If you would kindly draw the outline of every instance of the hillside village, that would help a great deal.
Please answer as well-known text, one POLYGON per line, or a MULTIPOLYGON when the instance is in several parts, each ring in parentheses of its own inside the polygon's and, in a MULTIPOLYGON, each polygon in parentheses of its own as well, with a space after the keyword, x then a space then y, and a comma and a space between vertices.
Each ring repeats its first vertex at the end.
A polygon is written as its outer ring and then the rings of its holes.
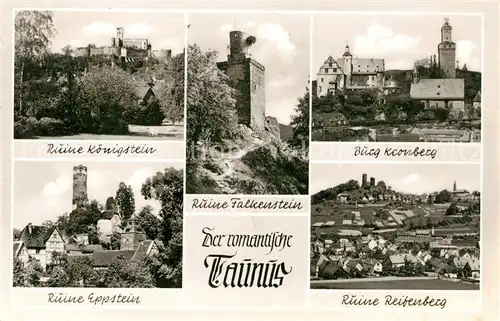
POLYGON ((312 196, 311 257, 311 279, 335 279, 398 277, 420 277, 437 278, 475 283, 479 282, 480 268, 480 194, 476 191, 459 190, 455 181, 450 192, 446 190, 418 195, 403 193, 394 190, 383 181, 376 182, 373 177, 368 180, 367 174, 363 174, 361 182, 354 180, 320 192, 312 196))
POLYGON ((14 229, 13 240, 14 274, 23 281, 14 285, 21 286, 50 286, 60 281, 65 286, 81 286, 110 287, 109 278, 113 278, 125 286, 138 287, 154 287, 158 285, 148 270, 154 270, 153 265, 156 259, 161 263, 161 258, 169 244, 164 244, 161 233, 161 218, 154 214, 151 207, 145 207, 136 213, 133 191, 123 183, 119 185, 116 196, 109 196, 103 209, 96 200, 89 202, 87 191, 87 166, 80 165, 73 168, 73 209, 71 213, 59 216, 55 222, 47 221, 41 225, 27 224, 22 230, 14 229), (128 273, 127 280, 120 280, 120 276, 113 273, 128 273), (66 277, 57 281, 61 275, 66 277), (31 281, 35 278, 36 282, 31 281))
POLYGON ((441 28, 438 57, 434 53, 427 58, 415 60, 413 70, 386 70, 386 61, 382 58, 357 58, 347 44, 343 56, 335 59, 330 55, 321 66, 313 83, 313 140, 322 141, 363 141, 386 142, 394 141, 457 142, 481 142, 481 72, 469 71, 466 65, 459 65, 455 58, 457 45, 452 38, 452 25, 446 18, 441 28))

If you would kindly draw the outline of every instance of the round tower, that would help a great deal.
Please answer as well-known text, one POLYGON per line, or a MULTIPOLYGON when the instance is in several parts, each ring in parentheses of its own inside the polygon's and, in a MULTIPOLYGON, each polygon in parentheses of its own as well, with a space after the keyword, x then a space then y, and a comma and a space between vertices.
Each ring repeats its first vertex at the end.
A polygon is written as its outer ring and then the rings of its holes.
POLYGON ((247 33, 240 31, 231 31, 229 35, 230 37, 230 55, 243 54, 247 54, 248 52, 248 48, 252 45, 256 43, 256 37, 247 34, 247 33))
POLYGON ((87 183, 87 167, 82 165, 78 165, 73 168, 73 209, 84 206, 88 204, 87 183))

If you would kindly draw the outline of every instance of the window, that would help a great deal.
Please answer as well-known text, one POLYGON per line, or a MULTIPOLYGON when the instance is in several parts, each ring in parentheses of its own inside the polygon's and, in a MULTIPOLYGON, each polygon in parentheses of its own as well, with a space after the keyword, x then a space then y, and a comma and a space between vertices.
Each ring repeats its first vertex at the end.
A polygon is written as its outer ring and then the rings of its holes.
POLYGON ((321 78, 321 82, 323 82, 324 81, 322 76, 321 78))
POLYGON ((437 88, 441 88, 441 86, 439 85, 437 85, 437 88))
POLYGON ((40 253, 40 249, 36 249, 36 252, 34 253, 39 254, 40 253))
POLYGON ((257 88, 256 84, 253 84, 253 90, 256 90, 257 88))
POLYGON ((438 97, 440 94, 440 92, 437 92, 438 97))
POLYGON ((337 72, 337 68, 333 68, 332 70, 333 72, 337 72))
POLYGON ((327 68, 325 68, 325 72, 328 73, 329 69, 327 68))
POLYGON ((329 63, 329 67, 332 67, 332 63, 329 63))

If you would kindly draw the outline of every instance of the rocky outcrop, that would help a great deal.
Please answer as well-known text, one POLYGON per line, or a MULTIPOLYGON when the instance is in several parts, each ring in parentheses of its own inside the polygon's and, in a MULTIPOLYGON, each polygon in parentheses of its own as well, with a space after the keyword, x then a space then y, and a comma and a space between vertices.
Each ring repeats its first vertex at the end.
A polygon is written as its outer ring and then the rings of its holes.
POLYGON ((277 118, 270 116, 266 116, 265 119, 265 130, 268 135, 275 139, 280 139, 280 127, 277 118))

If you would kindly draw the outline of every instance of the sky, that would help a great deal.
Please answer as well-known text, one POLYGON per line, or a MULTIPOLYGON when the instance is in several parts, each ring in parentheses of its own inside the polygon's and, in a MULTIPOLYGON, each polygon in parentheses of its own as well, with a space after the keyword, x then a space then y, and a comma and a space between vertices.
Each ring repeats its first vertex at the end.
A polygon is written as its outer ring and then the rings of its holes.
POLYGON ((183 13, 177 13, 133 12, 109 12, 75 11, 54 11, 53 20, 56 31, 56 35, 52 41, 51 50, 54 52, 61 52, 62 48, 69 44, 72 48, 95 44, 97 47, 110 45, 111 37, 116 36, 116 27, 124 27, 124 38, 148 38, 152 45, 152 50, 163 49, 171 49, 173 54, 181 53, 184 47, 185 39, 185 22, 183 13))
POLYGON ((234 14, 221 13, 217 14, 198 13, 188 15, 190 27, 188 31, 188 44, 198 44, 202 50, 217 50, 219 54, 219 61, 226 61, 228 52, 229 32, 238 29, 256 37, 257 41, 249 50, 253 58, 265 66, 266 94, 266 116, 275 116, 281 124, 289 124, 299 97, 304 95, 310 71, 310 58, 309 15, 293 14, 280 14, 246 13, 234 14))
POLYGON ((28 223, 36 225, 41 224, 47 220, 55 221, 57 217, 72 210, 72 183, 73 167, 81 164, 87 167, 88 172, 87 185, 89 201, 96 199, 100 204, 105 205, 107 198, 115 195, 120 182, 124 182, 132 187, 135 197, 136 210, 140 210, 144 205, 151 205, 157 211, 160 207, 160 203, 155 200, 145 200, 141 195, 140 190, 143 182, 157 172, 163 172, 165 168, 172 167, 179 169, 183 168, 183 163, 175 163, 151 162, 147 163, 133 162, 122 162, 118 163, 108 162, 96 162, 88 161, 81 163, 64 161, 58 162, 29 162, 19 161, 14 164, 14 228, 21 229, 28 223))
MULTIPOLYGON (((441 41, 441 29, 445 16, 437 15, 357 15, 337 15, 333 18, 329 15, 315 15, 313 19, 313 71, 315 75, 323 63, 331 54, 334 59, 341 57, 347 42, 354 57, 365 58, 384 58, 386 70, 395 69, 412 69, 415 60, 425 58, 435 54, 438 60, 437 46, 441 41)), ((481 65, 481 16, 465 16, 447 16, 452 27, 452 39, 457 45, 456 57, 461 67, 465 62, 469 70, 480 71, 481 65)))
POLYGON ((465 189, 471 191, 480 191, 480 164, 474 164, 400 164, 312 164, 311 183, 312 181, 311 193, 313 194, 329 187, 333 187, 353 179, 361 182, 363 173, 367 173, 368 179, 373 176, 378 181, 382 180, 395 191, 413 194, 420 194, 438 191, 445 189, 452 191, 455 179, 457 185, 457 189, 465 189))

